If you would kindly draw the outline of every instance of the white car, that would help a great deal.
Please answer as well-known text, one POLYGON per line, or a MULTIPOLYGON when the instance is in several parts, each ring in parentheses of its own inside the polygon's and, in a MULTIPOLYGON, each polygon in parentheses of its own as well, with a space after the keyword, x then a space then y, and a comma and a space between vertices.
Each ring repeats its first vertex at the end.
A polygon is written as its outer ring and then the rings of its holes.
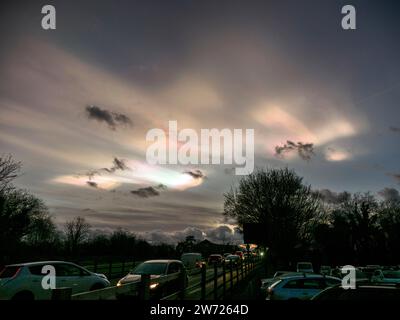
POLYGON ((297 265, 296 270, 297 272, 306 273, 314 273, 314 271, 313 266, 311 262, 298 262, 297 265))
POLYGON ((55 270, 55 288, 68 287, 72 288, 72 294, 105 288, 111 285, 105 275, 94 273, 73 263, 61 261, 43 261, 10 265, 6 266, 0 273, 0 300, 7 300, 11 299, 20 300, 48 300, 52 298, 52 289, 43 289, 42 280, 48 273, 42 273, 43 266, 53 266, 55 270))
POLYGON ((294 276, 284 276, 277 279, 277 281, 270 285, 267 291, 267 300, 307 300, 311 298, 326 288, 341 284, 341 279, 333 277, 328 276, 316 275, 296 275, 294 276))

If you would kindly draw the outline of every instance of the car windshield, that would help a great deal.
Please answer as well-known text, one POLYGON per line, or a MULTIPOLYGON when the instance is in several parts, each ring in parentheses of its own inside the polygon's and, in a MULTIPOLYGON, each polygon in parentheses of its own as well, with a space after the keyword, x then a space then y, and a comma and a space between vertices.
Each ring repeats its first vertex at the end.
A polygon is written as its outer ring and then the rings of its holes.
POLYGON ((167 267, 167 263, 142 263, 129 273, 132 274, 136 274, 140 275, 144 274, 149 275, 158 275, 165 274, 166 272, 167 267))
POLYGON ((10 267, 5 267, 0 273, 0 279, 10 278, 14 276, 16 274, 20 267, 18 266, 8 266, 10 267))

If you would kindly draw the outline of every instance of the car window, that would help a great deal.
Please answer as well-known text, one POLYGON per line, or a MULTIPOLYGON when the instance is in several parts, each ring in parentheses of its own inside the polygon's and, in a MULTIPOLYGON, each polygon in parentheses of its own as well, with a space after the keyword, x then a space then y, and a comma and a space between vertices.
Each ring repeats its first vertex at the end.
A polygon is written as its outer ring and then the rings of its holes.
POLYGON ((325 279, 326 286, 330 286, 328 287, 336 285, 341 282, 339 280, 331 279, 325 279))
POLYGON ((181 267, 180 264, 176 263, 171 263, 168 268, 168 274, 171 274, 176 273, 181 271, 181 267))
POLYGON ((302 284, 301 284, 300 280, 291 280, 287 282, 283 287, 283 288, 290 289, 298 289, 302 288, 302 284))
POLYGON ((57 264, 56 266, 55 264, 56 271, 56 275, 60 277, 68 277, 79 276, 84 275, 84 271, 76 266, 67 264, 57 264))
POLYGON ((322 280, 324 279, 305 279, 300 282, 302 286, 303 289, 320 289, 325 287, 325 285, 323 281, 322 280))
POLYGON ((0 273, 0 279, 10 278, 14 276, 21 267, 19 266, 7 266, 9 267, 5 267, 0 273))
POLYGON ((44 274, 42 272, 43 265, 36 265, 34 266, 30 266, 29 269, 30 273, 33 275, 43 276, 44 274))

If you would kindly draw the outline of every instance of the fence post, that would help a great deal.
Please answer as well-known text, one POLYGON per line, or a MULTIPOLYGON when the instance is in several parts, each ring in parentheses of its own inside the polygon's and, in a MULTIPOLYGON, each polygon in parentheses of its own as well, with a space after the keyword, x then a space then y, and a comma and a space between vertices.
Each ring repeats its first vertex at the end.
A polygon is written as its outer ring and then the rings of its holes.
POLYGON ((64 288, 60 288, 52 289, 52 293, 51 298, 53 300, 71 300, 72 290, 72 288, 68 287, 62 287, 64 288))
POLYGON ((112 279, 112 258, 109 262, 108 278, 111 279, 112 279))
POLYGON ((235 264, 236 274, 236 284, 238 284, 239 280, 239 267, 238 263, 235 264))
POLYGON ((223 274, 223 299, 225 299, 226 295, 226 270, 225 263, 224 261, 222 266, 223 274))
POLYGON ((215 261, 214 266, 214 300, 217 300, 218 298, 218 273, 217 264, 215 261))
POLYGON ((125 259, 123 259, 122 266, 122 271, 121 272, 123 276, 125 272, 125 259))
POLYGON ((230 291, 232 295, 233 285, 233 271, 232 260, 230 260, 230 291))
POLYGON ((186 299, 185 298, 185 292, 187 283, 186 274, 186 270, 187 269, 183 268, 180 274, 180 281, 181 289, 179 293, 179 298, 182 300, 186 299))
POLYGON ((201 300, 205 300, 206 294, 206 265, 204 264, 202 264, 201 269, 201 300))
POLYGON ((141 278, 139 290, 139 299, 142 300, 149 300, 150 286, 150 275, 144 274, 140 276, 142 277, 141 278))

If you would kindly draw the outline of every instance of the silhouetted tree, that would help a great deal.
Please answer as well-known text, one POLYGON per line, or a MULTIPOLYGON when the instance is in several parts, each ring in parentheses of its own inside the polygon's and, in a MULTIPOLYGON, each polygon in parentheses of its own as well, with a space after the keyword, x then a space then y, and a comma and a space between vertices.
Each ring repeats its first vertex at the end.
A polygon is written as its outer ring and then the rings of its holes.
POLYGON ((70 221, 66 222, 65 227, 66 247, 69 252, 73 255, 77 255, 80 245, 87 239, 89 235, 90 225, 86 222, 84 218, 79 216, 70 221))
POLYGON ((313 194, 310 187, 304 184, 301 178, 292 171, 287 169, 280 169, 258 170, 251 174, 242 178, 239 183, 238 187, 234 188, 229 192, 224 195, 225 199, 224 206, 224 214, 233 218, 241 225, 244 223, 260 223, 264 225, 269 241, 268 245, 271 251, 286 263, 288 262, 300 240, 306 233, 308 229, 308 225, 317 214, 319 207, 319 202, 313 194))

